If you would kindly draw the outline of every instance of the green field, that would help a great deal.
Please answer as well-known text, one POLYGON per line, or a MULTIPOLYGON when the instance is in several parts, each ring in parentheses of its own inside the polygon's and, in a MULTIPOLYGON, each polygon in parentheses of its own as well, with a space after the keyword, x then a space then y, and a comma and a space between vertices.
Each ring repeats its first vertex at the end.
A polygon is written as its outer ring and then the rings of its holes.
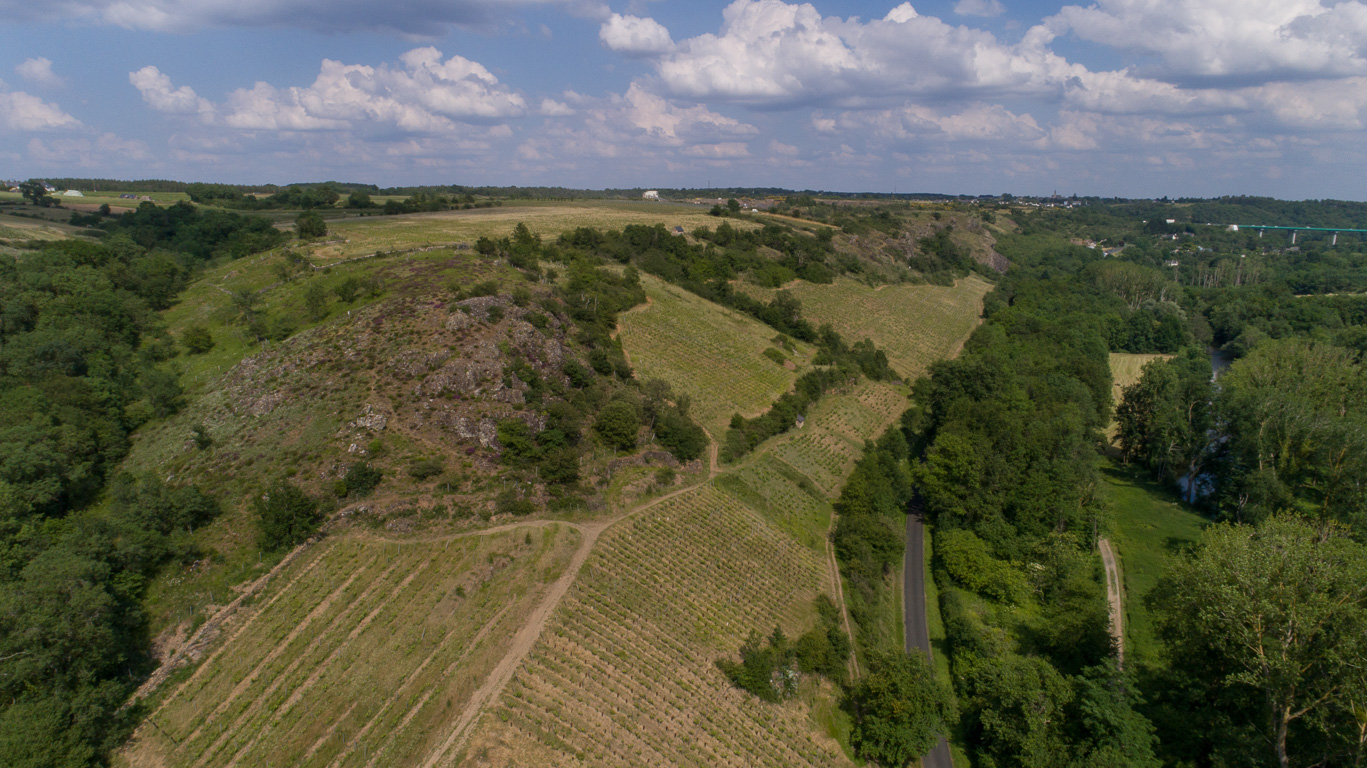
POLYGON ((1109 464, 1103 467, 1102 492, 1112 512, 1112 541, 1116 548, 1123 575, 1125 595, 1126 658, 1136 658, 1139 664, 1156 663, 1155 655, 1159 646, 1154 632, 1153 617, 1143 603, 1143 598, 1158 582, 1171 556, 1196 543, 1206 522, 1202 517, 1177 502, 1176 495, 1148 481, 1136 470, 1109 464))
MULTIPOLYGON (((868 338, 887 354, 892 367, 909 383, 924 374, 932 362, 955 354, 979 321, 982 298, 992 288, 991 284, 974 275, 960 280, 954 287, 902 284, 884 285, 873 288, 843 277, 828 285, 798 281, 785 288, 801 301, 803 316, 815 324, 830 323, 849 344, 868 338)), ((747 293, 767 299, 774 291, 741 285, 747 293)))
POLYGON ((641 279, 650 303, 624 313, 619 320, 620 338, 638 379, 660 378, 670 382, 676 392, 691 397, 691 413, 718 442, 722 439, 731 415, 738 412, 750 418, 763 412, 779 396, 788 390, 815 354, 811 346, 798 343, 796 354, 783 353, 795 363, 791 370, 763 355, 777 333, 772 328, 646 274, 641 279))
POLYGON ((452 716, 504 654, 505 646, 549 584, 564 570, 581 537, 574 528, 553 525, 542 527, 523 526, 500 534, 403 543, 354 537, 330 539, 290 564, 255 601, 222 627, 226 637, 186 679, 167 693, 121 756, 123 765, 225 766, 229 765, 352 766, 413 763, 433 751, 444 737, 452 716))

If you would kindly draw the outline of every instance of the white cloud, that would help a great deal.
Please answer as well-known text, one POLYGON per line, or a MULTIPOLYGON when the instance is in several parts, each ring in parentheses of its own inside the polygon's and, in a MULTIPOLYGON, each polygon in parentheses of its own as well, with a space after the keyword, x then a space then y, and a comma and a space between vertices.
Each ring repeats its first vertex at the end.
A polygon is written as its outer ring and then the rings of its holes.
POLYGON ((984 17, 995 17, 1005 13, 1005 8, 999 0, 959 0, 954 6, 954 13, 961 15, 984 17))
POLYGON ((170 78, 154 66, 150 65, 129 73, 129 81, 141 94, 144 101, 156 111, 172 114, 197 114, 207 121, 212 120, 214 112, 213 106, 208 100, 201 98, 187 85, 173 90, 170 78))
POLYGON ((663 54, 673 49, 674 45, 667 29, 653 19, 613 13, 600 27, 599 38, 603 46, 612 51, 632 56, 646 56, 663 54))
POLYGON ((7 128, 18 131, 44 131, 56 129, 77 127, 81 125, 80 121, 65 112, 58 106, 44 101, 21 90, 12 92, 0 92, 0 119, 7 128))
POLYGON ((638 83, 632 83, 622 100, 622 113, 630 124, 648 134, 670 140, 680 140, 682 134, 721 135, 751 135, 757 133, 756 128, 710 110, 704 106, 681 107, 645 89, 638 83))
POLYGON ((770 152, 777 155, 790 156, 794 156, 798 155, 800 151, 797 146, 783 143, 774 138, 769 143, 768 147, 770 152))
POLYGON ((66 82, 52 71, 52 62, 45 57, 29 58, 15 67, 15 71, 24 79, 37 85, 48 87, 62 87, 66 82))
POLYGON ((369 127, 412 133, 440 134, 455 131, 457 122, 490 122, 527 113, 525 98, 504 86, 483 65, 457 55, 446 59, 436 48, 426 47, 404 52, 397 66, 352 65, 325 59, 314 82, 308 87, 279 87, 263 82, 231 92, 222 105, 211 104, 186 85, 174 90, 169 78, 151 66, 130 74, 130 82, 141 91, 145 101, 159 111, 177 114, 197 113, 207 120, 220 112, 225 126, 246 131, 330 131, 369 127))
POLYGON ((539 111, 542 115, 554 117, 574 115, 575 110, 565 102, 557 101, 553 99, 547 98, 541 101, 539 111))
POLYGON ((1367 6, 1356 0, 1337 2, 1318 0, 1179 0, 1157 3, 1147 0, 1100 0, 1088 7, 1066 6, 1045 23, 1056 35, 1070 31, 1087 40, 1157 58, 1160 71, 1165 78, 1223 80, 1249 84, 1281 79, 1326 78, 1367 74, 1367 6))
POLYGON ((104 24, 134 29, 168 32, 186 32, 205 28, 250 27, 296 28, 328 33, 381 31, 413 38, 435 38, 447 34, 452 27, 489 27, 524 8, 555 5, 575 14, 598 18, 607 14, 600 0, 397 0, 380 4, 369 0, 51 0, 42 4, 17 0, 0 0, 0 16, 11 22, 48 21, 104 24))

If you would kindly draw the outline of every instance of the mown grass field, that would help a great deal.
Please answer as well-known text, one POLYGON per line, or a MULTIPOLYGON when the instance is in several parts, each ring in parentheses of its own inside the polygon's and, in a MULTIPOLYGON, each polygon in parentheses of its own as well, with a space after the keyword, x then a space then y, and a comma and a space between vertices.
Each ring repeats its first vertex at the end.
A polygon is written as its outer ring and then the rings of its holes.
POLYGON ((1123 576, 1125 596, 1126 659, 1133 658, 1140 664, 1154 664, 1159 646, 1154 632, 1153 617, 1144 604, 1144 597, 1158 582, 1172 556, 1195 544, 1208 521, 1179 503, 1175 494, 1150 482, 1137 470, 1112 464, 1103 465, 1101 490, 1111 509, 1112 540, 1116 548, 1123 576))
MULTIPOLYGON (((520 203, 491 208, 389 216, 366 216, 329 222, 329 234, 325 241, 311 249, 311 257, 322 263, 385 251, 413 249, 442 244, 473 243, 480 237, 507 237, 519 221, 548 242, 565 232, 580 227, 593 227, 604 230, 620 229, 628 224, 682 226, 687 233, 700 226, 715 227, 720 220, 707 214, 707 208, 695 205, 623 201, 576 201, 572 202, 520 203)), ((734 227, 746 228, 760 225, 743 219, 728 219, 734 227)))
MULTIPOLYGON (((830 323, 851 345, 867 337, 885 351, 893 368, 909 382, 921 376, 932 362, 954 354, 978 323, 982 299, 991 288, 991 284, 974 275, 961 280, 953 287, 903 284, 887 285, 875 288, 844 278, 826 285, 798 281, 786 288, 801 301, 803 316, 817 324, 830 323)), ((746 292, 767 298, 775 292, 742 285, 746 292)))
POLYGON ((1165 354, 1113 353, 1109 355, 1111 372, 1113 379, 1113 402, 1118 406, 1122 399, 1122 389, 1138 382, 1144 365, 1156 359, 1170 359, 1173 355, 1165 354))
POLYGON ((225 638, 191 674, 168 691, 117 761, 126 766, 215 766, 238 765, 345 766, 412 764, 426 757, 445 738, 450 719, 503 655, 506 642, 521 624, 543 590, 562 573, 581 537, 577 530, 561 525, 521 527, 491 535, 400 543, 349 536, 325 541, 281 572, 255 603, 223 628, 225 638))
POLYGON ((670 382, 676 392, 688 395, 692 403, 690 411, 718 442, 722 439, 733 412, 750 417, 763 413, 776 398, 788 390, 815 354, 813 347, 797 343, 797 353, 782 352, 795 364, 792 370, 763 355, 778 332, 749 317, 707 301, 691 293, 649 275, 642 275, 641 280, 650 302, 624 313, 619 320, 619 335, 638 379, 660 378, 670 382))

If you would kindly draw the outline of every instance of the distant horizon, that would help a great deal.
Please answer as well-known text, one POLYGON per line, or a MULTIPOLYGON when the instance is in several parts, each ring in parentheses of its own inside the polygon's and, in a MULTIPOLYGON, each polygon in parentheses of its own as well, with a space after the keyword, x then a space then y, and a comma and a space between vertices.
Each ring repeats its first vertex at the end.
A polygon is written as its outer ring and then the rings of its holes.
POLYGON ((371 178, 382 186, 431 186, 459 177, 491 186, 560 186, 570 188, 714 188, 758 186, 870 191, 935 190, 934 194, 1052 194, 1139 199, 1249 195, 1289 199, 1363 199, 1367 162, 1367 31, 1362 0, 1283 0, 1250 7, 1247 0, 1096 0, 923 0, 912 2, 741 0, 445 0, 225 3, 214 0, 65 0, 43 4, 0 0, 0 169, 23 178, 53 176, 196 178, 240 185, 268 178, 371 178))

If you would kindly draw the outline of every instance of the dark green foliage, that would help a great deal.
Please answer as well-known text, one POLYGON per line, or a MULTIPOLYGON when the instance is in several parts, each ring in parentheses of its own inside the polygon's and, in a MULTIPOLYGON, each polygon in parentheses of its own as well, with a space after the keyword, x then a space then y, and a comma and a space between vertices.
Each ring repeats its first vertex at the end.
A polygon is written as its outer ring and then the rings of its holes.
POLYGON ((192 438, 196 446, 200 450, 206 450, 213 445, 212 439, 208 433, 207 428, 202 422, 192 427, 192 438))
POLYGON ((795 660, 795 651, 779 627, 766 639, 762 639, 757 631, 752 629, 747 639, 740 649, 741 663, 737 663, 724 659, 718 660, 717 665, 734 685, 751 693, 764 701, 775 702, 790 698, 796 693, 798 678, 795 660))
POLYGON ((200 325, 192 325, 183 332, 180 342, 189 354, 202 354, 211 350, 216 345, 207 327, 200 325))
POLYGON ((327 228, 325 220, 316 211, 307 211, 296 217, 296 231, 300 239, 308 239, 326 236, 327 228))
POLYGON ((523 497, 517 490, 510 489, 499 494, 495 501, 495 514, 509 514, 517 516, 526 516, 536 510, 536 504, 532 501, 523 497))
POLYGON ((512 418, 498 421, 497 432, 500 447, 502 448, 501 461, 506 464, 514 466, 528 466, 536 462, 540 456, 540 452, 531 429, 522 420, 512 418))
POLYGON ((945 735, 956 718, 953 696, 943 682, 936 680, 928 659, 919 650, 911 653, 893 652, 877 652, 869 655, 869 672, 850 690, 850 703, 856 718, 850 740, 859 756, 884 766, 902 766, 929 752, 941 736, 945 735))
POLYGON ((356 209, 367 209, 376 207, 369 194, 358 190, 350 193, 347 198, 346 207, 356 209))
POLYGON ((348 304, 356 300, 360 294, 362 286, 360 280, 353 276, 348 276, 334 286, 332 290, 341 302, 348 304))
POLYGON ((375 489, 383 479, 383 472, 367 462, 361 461, 349 465, 344 476, 344 486, 347 497, 363 497, 375 489))
POLYGON ((143 392, 154 414, 162 418, 175 413, 184 405, 184 393, 179 381, 178 374, 158 367, 144 372, 141 378, 143 392))
POLYGON ((562 367, 562 371, 569 380, 572 386, 579 389, 589 386, 593 381, 593 372, 574 359, 569 357, 564 363, 562 367))
POLYGON ((258 542, 262 549, 271 551, 290 548, 302 543, 315 533, 323 521, 324 516, 319 507, 318 501, 291 483, 279 481, 254 501, 258 530, 258 542))
POLYGON ((677 459, 684 462, 691 461, 701 456, 709 442, 706 433, 702 427, 685 415, 676 410, 669 410, 660 416, 655 425, 655 433, 658 441, 677 459))
POLYGON ((947 574, 965 588, 1006 603, 1017 604, 1028 598, 1029 590, 1024 574, 994 557, 985 543, 969 530, 945 530, 936 539, 935 553, 938 565, 944 568, 947 574))
POLYGON ((607 445, 617 450, 633 450, 636 445, 636 438, 640 425, 640 416, 630 403, 620 400, 614 400, 606 405, 598 414, 594 424, 594 429, 607 445))

